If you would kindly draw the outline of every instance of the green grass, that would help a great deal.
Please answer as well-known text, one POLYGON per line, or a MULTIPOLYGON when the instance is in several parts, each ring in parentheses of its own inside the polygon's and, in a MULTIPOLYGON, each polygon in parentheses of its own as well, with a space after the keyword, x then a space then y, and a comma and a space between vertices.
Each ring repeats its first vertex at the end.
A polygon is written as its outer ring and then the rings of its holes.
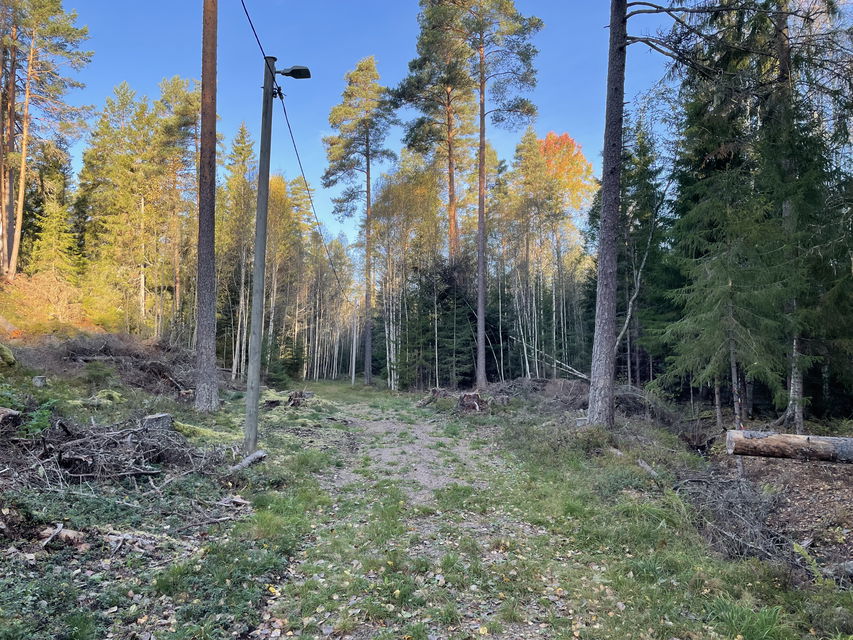
POLYGON ((504 434, 510 449, 524 461, 522 475, 499 489, 500 498, 524 514, 527 519, 566 539, 578 559, 574 575, 557 571, 566 589, 598 582, 606 587, 602 597, 593 597, 590 602, 599 602, 598 612, 613 612, 614 601, 621 602, 625 609, 600 618, 597 638, 626 637, 630 629, 651 629, 654 637, 702 637, 708 627, 727 638, 786 640, 802 637, 813 629, 818 637, 833 638, 853 634, 853 615, 846 614, 853 602, 852 594, 818 585, 806 592, 785 584, 785 576, 772 566, 754 560, 728 561, 712 554, 695 529, 693 509, 676 494, 653 480, 633 462, 638 456, 653 464, 665 478, 675 467, 689 468, 703 464, 690 456, 666 454, 667 449, 676 446, 670 434, 652 430, 640 431, 641 438, 624 439, 595 431, 569 436, 521 417, 504 434), (626 455, 622 457, 606 456, 606 447, 617 445, 626 455), (589 565, 602 568, 589 576, 589 565), (811 601, 820 598, 820 607, 811 601))
POLYGON ((487 493, 479 490, 475 487, 453 483, 435 491, 435 497, 438 508, 445 511, 453 511, 468 510, 480 513, 484 513, 488 510, 489 500, 487 493))
MULTIPOLYGON (((419 394, 394 394, 344 383, 312 383, 304 386, 318 395, 300 408, 276 408, 262 413, 261 435, 270 458, 231 479, 185 477, 150 495, 130 482, 97 488, 96 495, 27 492, 2 496, 26 510, 36 527, 61 521, 69 528, 90 532, 108 529, 156 536, 156 550, 112 552, 93 532, 94 547, 85 553, 55 549, 32 565, 15 555, 0 574, 0 640, 95 639, 110 631, 122 638, 140 616, 174 615, 174 622, 157 633, 168 640, 219 640, 248 634, 266 610, 284 621, 282 631, 312 637, 354 635, 366 624, 373 638, 466 638, 512 632, 513 625, 539 624, 553 638, 618 639, 720 638, 750 640, 847 639, 853 631, 853 595, 822 583, 806 589, 791 588, 782 572, 756 560, 728 561, 710 552, 695 528, 695 512, 669 488, 675 469, 701 466, 703 461, 682 451, 672 435, 643 425, 611 433, 596 429, 575 430, 537 416, 517 403, 499 408, 503 465, 489 465, 490 453, 476 453, 484 468, 462 474, 461 448, 449 452, 449 445, 467 438, 479 449, 494 443, 473 436, 497 421, 494 415, 446 416, 440 403, 422 410, 413 406, 419 394), (349 459, 321 438, 359 428, 326 420, 330 414, 361 420, 395 420, 407 426, 384 440, 405 448, 423 422, 430 419, 445 470, 465 479, 437 490, 421 504, 411 504, 399 479, 370 457, 371 440, 362 433, 361 450, 349 459), (181 528, 199 517, 196 507, 235 493, 251 501, 253 513, 236 523, 226 522, 197 530, 200 548, 182 547, 181 528), (345 461, 363 476, 358 481, 327 494, 317 479, 345 461), (317 435, 310 447, 289 428, 311 428, 317 435), (636 465, 637 457, 648 461, 662 476, 656 481, 636 465), (620 458, 607 451, 614 445, 626 454, 620 458), (19 580, 29 573, 43 579, 19 580), (297 559, 296 575, 287 571, 297 559)), ((192 442, 230 444, 241 435, 241 394, 232 392, 224 409, 214 416, 198 416, 187 406, 118 385, 110 372, 96 368, 73 380, 57 380, 49 390, 34 390, 20 372, 0 381, 0 404, 16 402, 32 416, 53 399, 56 411, 103 420, 157 410, 173 413, 192 442), (124 400, 97 411, 70 404, 103 388, 118 390, 124 400)))

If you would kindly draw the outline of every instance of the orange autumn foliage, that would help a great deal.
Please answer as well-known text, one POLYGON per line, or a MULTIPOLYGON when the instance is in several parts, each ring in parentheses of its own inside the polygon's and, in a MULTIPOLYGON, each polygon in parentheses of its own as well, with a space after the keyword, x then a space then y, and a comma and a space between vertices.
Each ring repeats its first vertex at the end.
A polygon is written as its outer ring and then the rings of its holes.
POLYGON ((554 132, 549 132, 544 139, 538 141, 540 152, 545 161, 548 174, 558 182, 560 191, 564 199, 564 206, 568 209, 579 209, 585 206, 593 194, 596 188, 592 172, 592 165, 585 157, 582 151, 581 145, 566 133, 558 135, 554 132))

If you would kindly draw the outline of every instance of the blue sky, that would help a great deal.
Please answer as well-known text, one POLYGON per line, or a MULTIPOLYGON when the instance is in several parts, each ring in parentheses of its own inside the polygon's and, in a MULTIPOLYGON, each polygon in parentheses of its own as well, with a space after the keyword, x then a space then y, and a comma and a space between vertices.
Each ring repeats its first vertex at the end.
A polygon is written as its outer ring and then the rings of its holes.
MULTIPOLYGON (((375 55, 383 84, 396 85, 406 73, 408 61, 416 54, 418 0, 245 0, 267 53, 278 57, 278 68, 301 64, 311 67, 312 80, 282 79, 291 121, 309 181, 317 190, 315 198, 320 218, 334 234, 342 229, 352 238, 352 223, 341 224, 331 216, 331 194, 319 187, 326 160, 321 138, 331 132, 327 119, 330 108, 339 102, 345 75, 364 56, 375 55)), ((74 92, 71 102, 101 107, 116 85, 125 80, 138 94, 156 98, 160 80, 176 75, 188 78, 200 78, 201 20, 202 0, 149 0, 139 3, 126 0, 65 0, 65 9, 75 9, 90 32, 89 48, 95 52, 91 64, 79 74, 87 88, 74 92)), ((608 0, 515 0, 520 12, 541 17, 546 27, 536 36, 538 85, 530 95, 540 111, 534 126, 540 137, 552 130, 576 138, 599 174, 603 132, 609 8, 608 0)), ((217 129, 229 141, 244 120, 257 141, 259 129, 263 62, 238 0, 219 0, 218 111, 221 118, 217 129)), ((652 86, 665 72, 662 57, 633 46, 629 53, 626 94, 629 100, 652 86)), ((271 170, 293 178, 298 170, 281 112, 277 107, 273 131, 271 170)), ((487 135, 502 157, 510 160, 522 131, 505 131, 490 127, 487 135)), ((388 146, 398 150, 399 131, 394 131, 388 146)), ((74 147, 78 165, 82 143, 74 147)))

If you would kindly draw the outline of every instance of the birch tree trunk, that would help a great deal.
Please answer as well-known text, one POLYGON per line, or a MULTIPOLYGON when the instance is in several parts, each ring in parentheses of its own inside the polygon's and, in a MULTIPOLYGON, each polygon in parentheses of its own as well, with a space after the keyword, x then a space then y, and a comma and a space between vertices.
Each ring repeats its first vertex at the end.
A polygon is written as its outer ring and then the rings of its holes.
POLYGON ((364 380, 366 385, 372 385, 372 332, 373 328, 372 307, 372 278, 371 261, 372 257, 371 234, 371 173, 370 140, 368 135, 366 142, 365 162, 366 172, 366 201, 365 224, 365 315, 364 342, 364 380))

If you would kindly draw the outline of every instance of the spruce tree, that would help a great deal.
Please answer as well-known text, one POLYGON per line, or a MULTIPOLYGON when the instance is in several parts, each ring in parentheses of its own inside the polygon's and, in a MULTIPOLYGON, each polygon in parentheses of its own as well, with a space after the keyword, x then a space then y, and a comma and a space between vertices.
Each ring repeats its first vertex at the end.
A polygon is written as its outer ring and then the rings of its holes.
POLYGON ((51 194, 45 204, 43 212, 38 219, 39 233, 34 243, 30 259, 29 270, 31 274, 49 274, 53 279, 74 282, 78 271, 78 260, 76 255, 77 243, 70 222, 70 211, 58 199, 55 194, 51 194))

